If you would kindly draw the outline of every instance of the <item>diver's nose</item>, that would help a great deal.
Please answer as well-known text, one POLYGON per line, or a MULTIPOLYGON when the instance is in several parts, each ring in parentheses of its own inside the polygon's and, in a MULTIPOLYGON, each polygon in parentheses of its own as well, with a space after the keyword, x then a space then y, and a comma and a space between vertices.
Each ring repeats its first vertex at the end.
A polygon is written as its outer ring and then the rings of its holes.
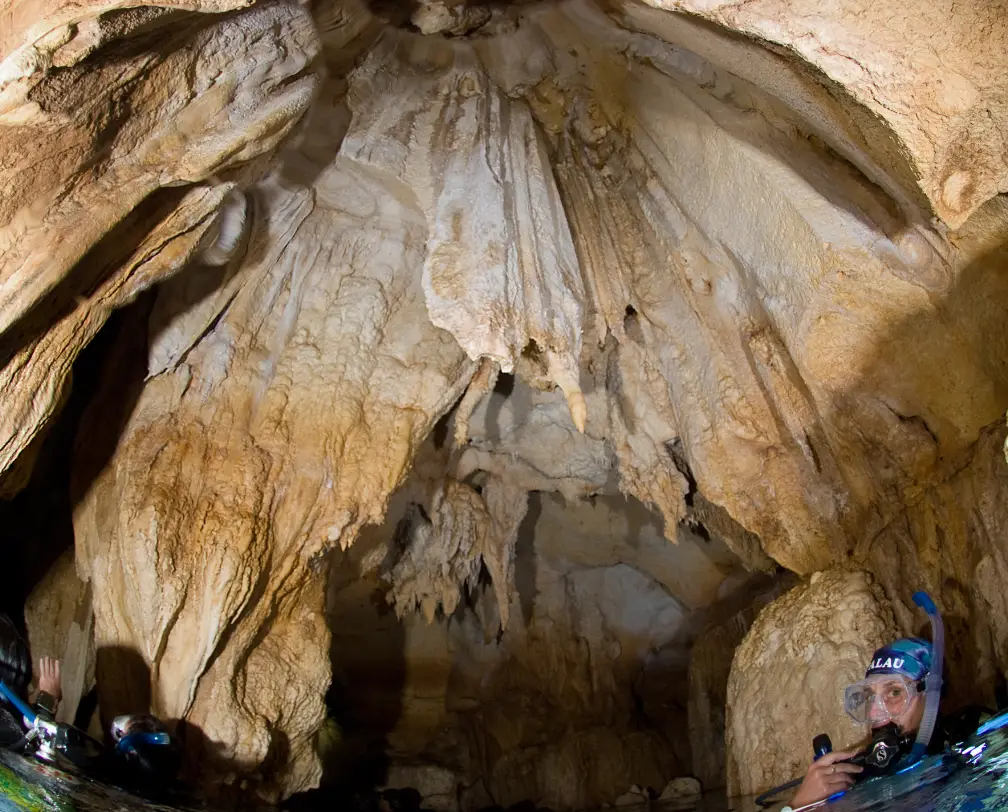
POLYGON ((878 722, 885 722, 889 720, 889 715, 880 696, 876 695, 870 700, 869 713, 869 721, 873 723, 878 722))

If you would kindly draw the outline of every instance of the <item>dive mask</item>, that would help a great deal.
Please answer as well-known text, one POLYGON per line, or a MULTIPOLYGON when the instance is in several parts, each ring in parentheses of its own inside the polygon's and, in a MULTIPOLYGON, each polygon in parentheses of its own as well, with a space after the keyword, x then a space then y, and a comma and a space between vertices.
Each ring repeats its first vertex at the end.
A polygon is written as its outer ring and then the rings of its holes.
POLYGON ((870 723, 874 726, 898 721, 906 711, 914 697, 920 693, 919 684, 902 675, 874 675, 851 685, 845 690, 844 707, 847 714, 856 722, 860 724, 870 723))

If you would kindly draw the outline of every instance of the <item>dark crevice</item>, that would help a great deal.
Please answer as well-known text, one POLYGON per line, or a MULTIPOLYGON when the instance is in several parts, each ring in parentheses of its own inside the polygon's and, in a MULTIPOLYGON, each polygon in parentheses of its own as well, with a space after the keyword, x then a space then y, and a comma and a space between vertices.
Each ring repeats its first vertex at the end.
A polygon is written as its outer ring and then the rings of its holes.
MULTIPOLYGON (((133 313, 145 314, 149 309, 150 297, 142 297, 126 310, 113 313, 94 339, 80 352, 69 377, 69 394, 61 410, 53 419, 47 432, 34 441, 39 444, 39 451, 26 486, 9 500, 0 501, 0 543, 3 547, 8 578, 0 603, 0 609, 16 618, 22 616, 25 601, 63 552, 73 548, 74 534, 72 519, 74 502, 71 491, 71 478, 74 465, 74 445, 86 410, 98 388, 106 361, 118 342, 134 340, 131 331, 123 329, 133 313)), ((128 416, 136 399, 130 391, 131 370, 123 368, 117 380, 116 402, 128 416)), ((125 421, 119 409, 110 409, 105 418, 106 427, 117 434, 125 421)), ((73 478, 86 488, 99 470, 73 470, 73 478)), ((145 353, 146 337, 146 332, 139 339, 140 351, 145 353)))
POLYGON ((666 449, 671 457, 676 468, 683 477, 687 480, 688 490, 684 498, 685 503, 687 507, 693 507, 694 502, 694 498, 697 493, 697 484, 685 455, 685 451, 682 443, 681 438, 676 438, 672 441, 665 444, 666 449))
POLYGON ((805 443, 811 455, 814 467, 817 474, 822 474, 822 468, 819 456, 809 435, 808 432, 804 432, 805 443))
POLYGON ((436 449, 439 450, 443 448, 448 436, 449 423, 454 415, 454 408, 444 414, 436 423, 432 431, 432 440, 436 449))
POLYGON ((432 430, 432 440, 436 450, 441 450, 445 445, 448 439, 449 433, 449 426, 457 413, 459 405, 465 396, 468 385, 458 396, 454 402, 438 420, 432 430))
POLYGON ((523 358, 528 360, 539 367, 545 364, 542 350, 534 339, 529 339, 521 354, 523 358))
POLYGON ((644 338, 641 329, 640 318, 636 309, 629 303, 625 309, 623 324, 623 331, 627 338, 639 345, 643 344, 644 338))
POLYGON ((494 393, 507 397, 511 395, 514 389, 515 383, 515 375, 511 373, 500 372, 493 390, 494 393))
POLYGON ((398 555, 408 547, 412 525, 412 510, 415 506, 412 504, 407 508, 402 517, 398 521, 392 535, 392 546, 398 555))
POLYGON ((934 432, 923 417, 919 415, 905 415, 896 410, 889 404, 882 401, 883 405, 903 424, 921 428, 930 436, 936 447, 940 446, 938 438, 934 432))

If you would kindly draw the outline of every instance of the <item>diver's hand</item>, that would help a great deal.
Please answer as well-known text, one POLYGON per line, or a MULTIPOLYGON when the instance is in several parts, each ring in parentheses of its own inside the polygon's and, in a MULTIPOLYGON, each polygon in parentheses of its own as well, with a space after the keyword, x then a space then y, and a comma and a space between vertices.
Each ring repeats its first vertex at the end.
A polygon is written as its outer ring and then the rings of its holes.
POLYGON ((849 789, 854 783, 853 776, 863 771, 863 767, 848 762, 858 751, 835 751, 827 754, 810 765, 803 781, 790 804, 794 809, 826 799, 836 793, 849 789))
POLYGON ((50 694, 57 702, 61 700, 62 696, 61 687, 61 674, 60 663, 58 659, 47 657, 42 657, 39 663, 39 677, 38 686, 39 690, 50 694))

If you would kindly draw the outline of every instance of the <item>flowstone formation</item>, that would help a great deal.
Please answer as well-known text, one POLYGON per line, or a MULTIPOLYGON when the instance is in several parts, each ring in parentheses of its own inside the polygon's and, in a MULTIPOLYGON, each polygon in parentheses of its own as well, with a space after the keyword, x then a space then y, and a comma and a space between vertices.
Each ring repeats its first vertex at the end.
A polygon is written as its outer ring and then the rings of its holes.
POLYGON ((810 580, 769 605, 759 616, 735 653, 727 690, 726 746, 728 794, 746 796, 789 781, 807 767, 813 737, 826 731, 838 749, 858 744, 865 733, 845 715, 842 700, 844 689, 861 678, 874 650, 895 637, 895 626, 883 592, 864 572, 835 570, 814 574, 810 580))
MULTIPOLYGON (((558 807, 612 801, 614 777, 589 786, 584 777, 602 751, 644 782, 689 769, 669 730, 674 711, 653 705, 649 732, 632 727, 626 694, 658 695, 648 676, 665 655, 685 703, 689 644, 639 618, 601 619, 585 609, 597 593, 617 599, 635 584, 691 614, 723 599, 742 583, 744 570, 824 573, 756 624, 736 658, 728 688, 728 786, 756 790, 776 774, 753 761, 752 773, 734 769, 757 729, 736 729, 731 710, 748 702, 743 683, 772 680, 769 627, 822 610, 824 584, 861 601, 882 625, 863 631, 812 623, 807 644, 915 626, 908 597, 915 588, 930 588, 952 620, 962 661, 983 666, 962 684, 964 696, 1008 668, 1008 615, 998 586, 1005 571, 1000 423, 1008 405, 1005 17, 992 1, 877 3, 869 9, 760 1, 585 0, 471 7, 422 3, 411 11, 326 0, 309 7, 273 0, 118 7, 111 3, 21 5, 4 27, 0 71, 0 491, 15 494, 26 482, 51 422, 66 402, 74 359, 115 311, 134 302, 76 438, 74 496, 75 570, 91 600, 96 672, 102 715, 145 707, 192 732, 191 761, 205 785, 240 775, 236 784, 271 801, 315 786, 323 775, 314 740, 326 716, 332 632, 343 628, 326 583, 337 555, 354 559, 408 629, 425 620, 444 640, 463 627, 472 636, 435 660, 488 658, 467 672, 540 698, 491 720, 488 709, 505 688, 474 692, 459 724, 471 729, 471 761, 453 772, 494 799, 550 798, 558 807), (538 653, 555 646, 590 688, 558 702, 580 719, 555 748, 557 719, 542 718, 542 730, 508 727, 523 715, 549 717, 546 687, 565 670, 538 653), (628 498, 661 530, 635 547, 637 509, 616 520, 590 500, 628 498), (520 565, 521 527, 546 527, 532 545, 545 569, 530 576, 520 565), (587 622, 600 649, 572 654, 563 648, 587 622)), ((781 740, 777 764, 795 766, 807 753, 806 730, 781 740)))

